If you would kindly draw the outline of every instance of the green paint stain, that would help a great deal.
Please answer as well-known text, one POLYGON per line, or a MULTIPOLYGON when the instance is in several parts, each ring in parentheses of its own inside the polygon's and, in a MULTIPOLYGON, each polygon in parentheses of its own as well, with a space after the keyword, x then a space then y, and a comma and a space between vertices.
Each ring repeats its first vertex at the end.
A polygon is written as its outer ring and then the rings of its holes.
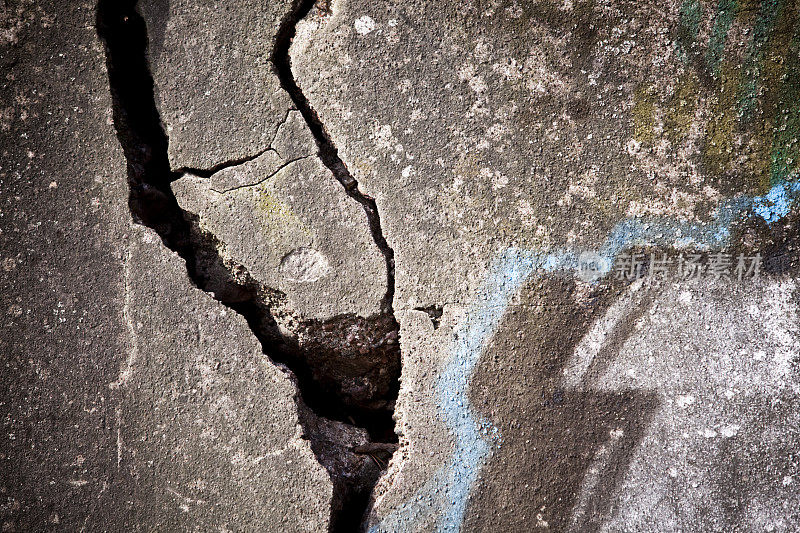
POLYGON ((797 27, 792 40, 788 48, 786 63, 778 98, 778 107, 775 119, 775 125, 772 142, 772 151, 770 159, 770 185, 774 185, 782 180, 789 180, 796 171, 800 148, 797 141, 800 136, 800 27, 797 27))
POLYGON ((685 0, 680 9, 679 16, 679 20, 678 33, 676 45, 679 57, 685 62, 689 61, 691 55, 696 54, 696 39, 699 29, 699 25, 703 14, 701 4, 696 0, 685 0))
POLYGON ((720 65, 723 55, 728 33, 736 15, 737 5, 737 0, 719 0, 717 10, 711 35, 706 53, 706 63, 711 74, 715 77, 719 77, 720 65))
POLYGON ((765 46, 772 35, 775 24, 784 5, 784 0, 762 0, 759 12, 753 28, 753 36, 747 50, 742 73, 742 80, 739 91, 739 114, 743 122, 749 121, 758 107, 758 101, 761 72, 763 67, 765 52, 765 46))

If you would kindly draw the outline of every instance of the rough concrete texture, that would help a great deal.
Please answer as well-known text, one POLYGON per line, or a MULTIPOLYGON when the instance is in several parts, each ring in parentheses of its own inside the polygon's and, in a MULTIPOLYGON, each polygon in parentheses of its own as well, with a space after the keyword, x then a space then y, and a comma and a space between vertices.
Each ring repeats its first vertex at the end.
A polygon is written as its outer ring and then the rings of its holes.
POLYGON ((295 75, 365 193, 375 195, 387 240, 396 252, 396 305, 404 367, 396 413, 401 445, 374 495, 370 531, 731 531, 792 531, 800 528, 796 507, 797 362, 795 217, 788 217, 796 194, 798 7, 794 2, 524 3, 334 2, 328 15, 302 21, 292 52, 295 75), (774 264, 765 280, 670 282, 644 289, 608 281, 609 269, 628 251, 761 253, 774 264), (599 260, 602 280, 588 284, 575 279, 583 252, 599 260))
POLYGON ((165 248, 152 232, 130 224, 123 152, 115 135, 103 48, 95 31, 95 2, 12 2, 1 7, 0 62, 2 66, 0 136, 0 226, 2 323, 0 385, 0 524, 3 531, 257 530, 264 531, 318 531, 327 528, 331 481, 298 433, 296 388, 283 371, 268 362, 242 319, 190 284, 182 261, 165 248))
POLYGON ((269 150, 252 161, 222 170, 207 178, 187 175, 172 186, 182 208, 199 215, 201 225, 221 240, 226 255, 243 266, 260 282, 286 294, 288 310, 299 316, 311 319, 324 319, 343 314, 354 314, 365 318, 380 311, 380 303, 387 289, 383 257, 372 241, 366 217, 360 205, 351 199, 316 157, 316 144, 299 112, 291 111, 279 128, 269 150))
POLYGON ((146 0, 139 3, 140 12, 148 24, 150 66, 155 82, 160 113, 170 139, 169 159, 172 169, 185 168, 209 169, 225 162, 254 156, 268 146, 291 102, 272 72, 270 54, 279 25, 289 8, 291 2, 206 2, 146 0))
POLYGON ((2 7, 3 104, 0 108, 3 350, 0 509, 3 530, 419 531, 800 531, 800 330, 798 322, 800 4, 795 0, 542 1, 232 2, 101 0, 96 29, 94 3, 59 4, 12 0, 2 7), (660 254, 676 259, 730 260, 726 271, 658 275, 660 254), (759 258, 760 271, 737 272, 739 255, 759 258))
POLYGON ((503 524, 571 531, 793 531, 798 525, 796 488, 798 421, 796 406, 799 378, 794 361, 798 358, 797 301, 795 281, 773 280, 746 285, 688 282, 653 286, 636 283, 586 322, 592 326, 581 336, 563 327, 577 316, 585 319, 587 294, 577 286, 547 284, 529 289, 572 302, 563 309, 552 309, 541 296, 524 296, 518 308, 510 310, 477 368, 470 395, 477 410, 497 426, 503 440, 485 466, 475 488, 463 529, 477 531, 503 524), (516 507, 503 505, 512 497, 529 504, 516 507), (496 392, 506 381, 509 392, 498 399, 496 392), (527 379, 506 380, 512 369, 527 379))
POLYGON ((797 393, 800 388, 796 280, 784 278, 743 284, 689 282, 644 284, 641 280, 619 292, 564 280, 531 279, 511 303, 493 333, 486 330, 487 314, 470 325, 473 308, 446 306, 438 329, 419 311, 399 312, 404 360, 403 385, 397 407, 402 444, 378 490, 372 524, 375 531, 463 530, 468 531, 794 531, 798 527, 796 482, 799 471, 797 393), (487 340, 473 373, 464 370, 471 358, 459 345, 459 337, 476 335, 487 340))
POLYGON ((735 287, 721 283, 706 285, 690 283, 653 290, 648 287, 635 290, 617 303, 620 312, 606 313, 597 334, 610 338, 612 330, 631 331, 611 360, 600 353, 605 343, 594 344, 585 336, 564 371, 564 390, 613 395, 626 390, 645 390, 657 396, 658 406, 649 415, 637 448, 623 452, 626 436, 617 426, 595 456, 583 481, 570 520, 574 530, 602 524, 604 530, 636 530, 687 531, 699 523, 706 530, 792 531, 798 527, 800 503, 797 488, 800 418, 797 405, 800 377, 796 363, 799 347, 797 282, 791 278, 735 287), (628 471, 617 483, 604 512, 594 516, 591 498, 604 493, 602 471, 612 464, 614 455, 627 454, 628 471), (672 328, 673 337, 664 336, 665 328, 672 328))
POLYGON ((0 203, 0 245, 3 266, 0 272, 2 311, 0 398, 2 433, 0 440, 0 523, 5 531, 79 530, 87 516, 97 508, 98 496, 116 473, 115 415, 116 403, 107 385, 114 380, 126 355, 127 335, 122 316, 124 285, 122 274, 128 213, 125 205, 124 160, 114 135, 102 50, 95 36, 93 2, 76 2, 68 7, 53 3, 16 2, 3 4, 0 55, 2 64, 0 138, 0 203))
POLYGON ((241 317, 189 284, 181 260, 165 248, 154 231, 141 229, 131 232, 126 272, 125 321, 131 337, 126 359, 112 388, 118 389, 121 400, 116 412, 117 432, 117 465, 135 479, 136 506, 127 528, 146 530, 186 530, 319 531, 327 528, 331 494, 330 477, 315 459, 307 440, 302 439, 295 400, 297 389, 287 376, 264 356, 258 343, 241 317))
POLYGON ((712 209, 735 194, 762 195, 776 182, 789 177, 797 148, 793 75, 796 68, 795 7, 791 2, 707 5, 696 2, 641 3, 453 2, 333 2, 331 15, 303 20, 291 54, 297 79, 338 145, 343 158, 366 192, 377 198, 387 237, 397 256, 397 309, 466 301, 479 285, 494 254, 508 247, 592 249, 623 219, 631 217, 663 217, 685 221, 710 221, 712 209))

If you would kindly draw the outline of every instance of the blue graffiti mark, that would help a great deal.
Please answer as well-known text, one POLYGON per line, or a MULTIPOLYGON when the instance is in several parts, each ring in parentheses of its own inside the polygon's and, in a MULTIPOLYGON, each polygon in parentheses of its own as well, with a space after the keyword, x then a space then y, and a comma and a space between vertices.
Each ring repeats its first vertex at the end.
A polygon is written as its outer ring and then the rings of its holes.
POLYGON ((755 213, 762 218, 769 224, 773 223, 787 215, 796 196, 800 191, 800 182, 784 182, 773 186, 767 194, 753 199, 753 209, 755 213))
MULTIPOLYGON (((570 249, 557 250, 546 253, 509 248, 499 254, 490 267, 485 280, 478 290, 462 322, 454 331, 450 357, 435 384, 439 415, 454 438, 454 449, 445 462, 411 498, 369 529, 370 533, 412 531, 422 529, 450 533, 458 533, 464 518, 468 496, 482 466, 491 453, 492 440, 500 442, 499 430, 474 412, 468 397, 469 382, 486 344, 494 335, 512 299, 533 273, 577 273, 582 252, 570 249)), ((623 220, 614 226, 598 250, 585 250, 603 258, 604 274, 608 273, 615 258, 627 249, 648 246, 666 246, 678 249, 690 247, 710 249, 721 249, 729 245, 732 226, 748 214, 759 216, 769 225, 786 216, 800 191, 800 182, 782 182, 772 187, 765 195, 750 197, 742 196, 724 201, 717 207, 709 223, 680 222, 667 218, 631 218, 623 220)))
POLYGON ((443 532, 458 532, 465 514, 468 493, 478 474, 477 466, 485 461, 491 450, 490 439, 500 440, 497 429, 481 420, 472 409, 467 393, 469 381, 487 340, 492 338, 511 299, 539 264, 532 255, 509 248, 495 261, 466 314, 465 319, 454 332, 450 358, 436 381, 435 387, 439 414, 452 434, 455 447, 446 462, 417 493, 413 500, 405 503, 373 528, 369 532, 392 532, 416 530, 423 524, 430 524, 426 529, 443 532))
POLYGON ((716 248, 726 245, 729 240, 732 226, 751 210, 770 224, 789 213, 789 205, 795 200, 788 195, 800 192, 800 182, 776 184, 765 195, 752 197, 740 196, 721 203, 712 216, 711 223, 683 223, 664 218, 656 219, 626 219, 616 226, 607 240, 605 247, 618 253, 623 249, 637 246, 670 245, 679 248, 694 245, 701 247, 716 248), (781 211, 778 217, 770 216, 772 209, 768 206, 774 206, 781 211))
MULTIPOLYGON (((706 223, 694 223, 677 221, 667 218, 631 218, 623 220, 614 226, 597 252, 609 265, 621 253, 627 249, 636 247, 663 246, 678 249, 695 247, 699 249, 722 249, 729 244, 732 227, 750 213, 761 217, 769 226, 788 214, 800 191, 800 181, 776 183, 765 195, 751 197, 741 196, 722 202, 713 213, 711 221, 706 223)), ((577 269, 577 264, 569 264, 567 269, 577 269)))
POLYGON ((480 435, 481 424, 473 413, 467 393, 470 378, 483 350, 485 342, 492 338, 511 300, 538 265, 533 256, 510 248, 494 264, 467 314, 466 319, 457 330, 454 339, 451 359, 437 380, 436 389, 443 420, 454 436, 455 449, 446 468, 450 474, 450 495, 452 503, 442 514, 438 531, 458 531, 464 515, 468 493, 478 474, 478 470, 475 466, 483 463, 490 451, 489 442, 480 435))

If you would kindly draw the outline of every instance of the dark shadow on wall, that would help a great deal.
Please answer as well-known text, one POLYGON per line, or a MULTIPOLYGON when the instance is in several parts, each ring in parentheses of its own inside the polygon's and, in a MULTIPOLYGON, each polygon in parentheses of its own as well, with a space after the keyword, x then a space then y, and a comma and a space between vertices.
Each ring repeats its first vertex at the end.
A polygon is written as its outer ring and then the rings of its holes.
MULTIPOLYGON (((573 525, 579 531, 597 531, 612 511, 612 496, 624 478, 633 454, 659 404, 657 393, 643 391, 603 392, 562 388, 562 373, 576 347, 595 319, 602 316, 620 292, 619 287, 604 285, 588 295, 579 293, 574 281, 538 278, 523 289, 520 305, 510 308, 482 359, 472 383, 471 399, 479 412, 501 430, 502 443, 483 469, 471 497, 464 531, 534 531, 546 525, 550 531, 566 531, 586 474, 602 449, 606 449, 601 471, 578 523, 573 525)), ((611 345, 621 346, 631 333, 633 322, 626 322, 627 326, 613 331, 611 345)))

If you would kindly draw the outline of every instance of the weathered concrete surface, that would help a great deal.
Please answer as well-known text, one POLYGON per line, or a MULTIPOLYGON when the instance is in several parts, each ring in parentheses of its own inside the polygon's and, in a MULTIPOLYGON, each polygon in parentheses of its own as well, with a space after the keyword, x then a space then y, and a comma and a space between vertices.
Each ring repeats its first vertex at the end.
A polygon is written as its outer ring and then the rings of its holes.
POLYGON ((473 531, 523 524, 567 531, 761 531, 792 531, 798 527, 796 478, 798 428, 797 393, 799 386, 796 281, 764 280, 748 284, 690 282, 631 286, 618 298, 589 312, 586 305, 591 296, 579 286, 552 283, 534 284, 524 291, 520 306, 510 309, 476 371, 470 395, 478 411, 498 427, 503 441, 487 464, 475 486, 464 530, 473 531), (576 334, 571 326, 576 318, 593 326, 584 334, 576 334))
POLYGON ((0 437, 0 523, 5 531, 79 530, 87 516, 97 509, 98 496, 112 480, 116 471, 116 405, 109 387, 124 360, 128 339, 122 315, 124 289, 123 268, 125 245, 123 238, 130 217, 126 208, 125 162, 113 131, 102 49, 94 33, 94 2, 26 2, 7 2, 1 10, 2 118, 0 122, 0 203, 0 236, 2 317, 0 387, 2 430, 0 437))
POLYGON ((203 2, 146 0, 138 5, 147 23, 150 42, 149 57, 156 88, 160 113, 170 139, 169 154, 170 164, 173 169, 184 167, 207 169, 222 163, 252 156, 269 146, 291 100, 281 88, 270 62, 270 55, 279 24, 289 9, 291 2, 203 2))
POLYGON ((557 530, 651 531, 796 530, 798 460, 791 450, 797 435, 796 242, 787 237, 798 220, 788 216, 797 193, 797 4, 790 2, 743 4, 661 3, 363 3, 335 1, 327 17, 304 20, 291 51, 295 75, 364 191, 375 196, 397 264, 396 311, 401 327, 403 377, 396 415, 402 445, 375 494, 370 526, 373 531, 450 531, 557 530), (581 252, 593 253, 605 274, 625 251, 742 250, 788 260, 788 268, 771 268, 764 279, 699 285, 677 280, 646 290, 647 298, 632 297, 636 289, 605 279, 593 284, 576 280, 581 252))
MULTIPOLYGON (((302 437, 295 404, 296 388, 285 373, 268 360, 242 318, 189 284, 182 261, 166 249, 152 230, 133 229, 126 268, 125 322, 131 336, 126 360, 113 387, 121 398, 116 412, 117 432, 117 465, 134 479, 135 504, 124 529, 155 530, 321 531, 327 528, 331 493, 331 480, 302 437)), ((108 526, 108 517, 89 522, 99 529, 108 526)), ((128 489, 113 491, 110 498, 124 498, 128 489)))
POLYGON ((613 359, 607 359, 597 345, 582 339, 564 373, 564 390, 619 396, 620 391, 643 390, 658 394, 658 407, 653 410, 636 449, 623 451, 627 435, 612 433, 604 446, 609 456, 628 454, 628 470, 608 496, 604 513, 592 513, 592 504, 605 492, 603 471, 614 463, 598 452, 581 487, 571 519, 573 531, 602 523, 604 531, 635 530, 686 531, 698 524, 706 531, 793 531, 800 525, 799 459, 800 429, 798 354, 800 350, 797 280, 772 279, 745 285, 685 283, 659 289, 640 288, 642 301, 631 306, 629 297, 619 301, 620 313, 606 313, 607 322, 600 328, 620 346, 613 359), (599 483, 593 486, 592 469, 598 470, 599 483), (594 356, 591 365, 584 367, 586 355, 594 356))
POLYGON ((800 336, 797 324, 798 296, 795 279, 765 279, 748 284, 687 282, 642 284, 619 288, 532 277, 506 308, 494 331, 488 314, 476 314, 481 307, 447 306, 436 330, 426 314, 416 311, 399 313, 404 360, 403 385, 397 407, 402 445, 378 491, 372 524, 376 531, 462 530, 467 531, 537 530, 574 531, 794 531, 798 527, 796 483, 800 468, 797 455, 800 336), (474 373, 469 370, 471 354, 461 349, 458 339, 473 336, 484 339, 474 373))
POLYGON ((188 174, 173 187, 183 208, 199 215, 202 225, 218 237, 231 260, 246 267, 258 282, 287 294, 289 311, 302 318, 323 319, 346 313, 367 317, 380 311, 380 302, 387 290, 383 256, 374 244, 361 206, 349 197, 316 157, 317 147, 306 124, 282 87, 270 61, 279 24, 289 11, 290 2, 200 5, 188 2, 145 2, 139 8, 147 23, 150 40, 149 59, 155 83, 160 114, 169 138, 169 158, 172 169, 221 170, 205 181, 188 174))
MULTIPOLYGON (((205 58, 204 66, 237 63, 244 48, 277 64, 285 55, 299 4, 285 5, 280 14, 232 3, 214 6, 226 12, 224 17, 207 21, 217 32, 244 21, 274 21, 274 51, 262 34, 237 27, 231 32, 232 46, 208 49, 184 28, 172 35, 156 58, 157 47, 146 48, 145 43, 158 35, 166 17, 185 22, 213 17, 207 6, 177 5, 173 11, 144 6, 144 20, 134 9, 136 1, 122 5, 102 1, 99 18, 100 33, 107 45, 112 87, 120 112, 115 115, 128 161, 132 211, 161 236, 166 246, 185 259, 190 280, 229 308, 242 315, 268 355, 292 371, 304 401, 300 422, 317 460, 326 468, 333 485, 333 496, 328 498, 332 531, 356 528, 375 481, 394 447, 392 415, 400 366, 396 326, 390 307, 392 279, 389 254, 381 247, 380 227, 372 201, 361 196, 342 176, 325 170, 315 154, 326 146, 319 128, 307 127, 309 112, 288 86, 291 73, 280 76, 281 94, 257 93, 270 103, 270 109, 252 105, 248 97, 225 99, 229 93, 213 95, 236 115, 268 114, 256 123, 276 127, 257 149, 242 157, 237 153, 206 168, 180 164, 174 155, 186 149, 199 156, 208 152, 197 132, 211 130, 212 138, 249 136, 249 124, 231 126, 229 113, 206 108, 209 93, 183 92, 158 64, 161 57, 179 64, 188 60, 184 52, 205 58), (205 114, 175 118, 177 104, 183 109, 205 109, 205 114), (191 123, 191 133, 170 138, 178 126, 191 123), (159 115, 152 81, 158 95, 165 95, 159 115), (293 112, 286 99, 288 94, 301 113, 293 112)), ((238 94, 230 79, 240 70, 232 69, 217 87, 238 94)), ((278 84, 280 67, 262 73, 278 84)), ((193 76, 184 77, 172 66, 179 85, 193 76)), ((247 64, 245 78, 259 66, 247 64)), ((336 165, 323 157, 328 168, 336 165)))
MULTIPOLYGON (((401 446, 376 490, 367 525, 374 531, 798 531, 798 313, 795 195, 800 31, 796 3, 322 3, 302 25, 292 48, 294 73, 363 191, 376 197, 385 236, 397 255, 397 311, 404 372, 395 414, 401 446), (607 271, 627 250, 760 252, 773 261, 757 280, 610 281, 607 271), (601 280, 589 282, 578 269, 582 252, 593 252, 601 280)), ((329 513, 347 484, 369 487, 392 444, 369 441, 365 431, 300 410, 307 431, 316 433, 314 454, 298 430, 297 392, 283 372, 267 363, 242 319, 190 284, 180 261, 150 231, 128 227, 124 162, 112 129, 100 48, 94 35, 94 5, 34 5, 24 1, 3 8, 2 310, 2 518, 5 530, 250 529, 280 532, 329 528, 329 513)), ((346 312, 367 317, 387 290, 379 252, 372 242, 361 209, 318 162, 314 144, 268 61, 289 3, 143 3, 160 112, 169 135, 172 170, 189 169, 173 187, 181 203, 220 241, 222 256, 284 294, 301 319, 328 319, 346 312)), ((381 322, 338 316, 334 320, 311 320, 301 346, 312 384, 336 390, 338 417, 391 410, 393 385, 382 365, 396 340, 391 314, 381 322)))
POLYGON ((333 2, 331 16, 304 20, 292 49, 295 75, 339 147, 343 158, 366 192, 376 197, 387 236, 397 255, 397 309, 464 301, 477 289, 495 252, 510 246, 528 248, 593 247, 625 217, 665 216, 675 220, 706 221, 719 202, 736 194, 764 194, 773 183, 790 176, 798 145, 793 77, 797 67, 793 3, 763 4, 763 9, 732 6, 718 16, 716 6, 701 4, 621 2, 606 3, 428 2, 333 2))
POLYGON ((235 262, 244 266, 260 282, 287 295, 287 311, 308 319, 324 319, 345 313, 366 317, 379 313, 381 301, 387 289, 383 257, 372 241, 366 216, 360 205, 349 197, 316 156, 316 144, 299 112, 291 111, 279 129, 269 151, 252 161, 216 172, 208 179, 188 175, 175 183, 173 189, 182 208, 199 215, 201 225, 221 240, 226 254, 235 262))
POLYGON ((0 53, 2 68, 0 134, 0 234, 2 323, 0 377, 0 521, 3 531, 207 529, 226 526, 231 530, 314 531, 326 528, 331 490, 328 475, 314 459, 307 442, 299 438, 295 402, 296 391, 283 372, 269 364, 242 319, 190 284, 182 261, 166 250, 153 234, 130 224, 124 158, 114 131, 104 56, 95 28, 95 2, 12 2, 1 7, 0 53))

